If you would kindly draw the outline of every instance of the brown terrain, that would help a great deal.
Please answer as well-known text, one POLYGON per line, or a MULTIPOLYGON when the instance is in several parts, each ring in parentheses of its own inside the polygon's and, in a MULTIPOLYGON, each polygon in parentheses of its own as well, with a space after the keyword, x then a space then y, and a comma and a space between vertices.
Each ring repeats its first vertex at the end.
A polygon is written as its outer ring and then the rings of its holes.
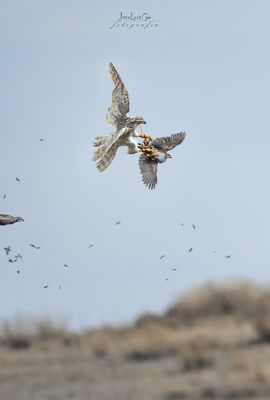
POLYGON ((0 359, 0 400, 63 400, 67 399, 90 400, 171 400, 242 399, 270 400, 270 289, 243 282, 218 286, 210 284, 187 295, 171 306, 163 316, 148 314, 142 316, 132 325, 115 328, 108 327, 77 334, 68 331, 64 324, 56 324, 46 319, 34 322, 20 320, 4 323, 1 332, 0 359))

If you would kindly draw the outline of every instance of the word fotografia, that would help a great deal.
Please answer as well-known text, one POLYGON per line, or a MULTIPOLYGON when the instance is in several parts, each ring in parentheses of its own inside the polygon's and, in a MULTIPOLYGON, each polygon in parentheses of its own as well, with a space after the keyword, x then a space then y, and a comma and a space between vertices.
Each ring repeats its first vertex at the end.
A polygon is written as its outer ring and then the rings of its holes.
POLYGON ((137 15, 132 12, 128 15, 126 15, 122 12, 120 12, 120 15, 117 20, 113 22, 109 29, 122 28, 130 29, 137 28, 145 29, 150 28, 154 28, 158 26, 158 25, 157 21, 154 21, 151 16, 147 13, 145 12, 141 14, 137 15))

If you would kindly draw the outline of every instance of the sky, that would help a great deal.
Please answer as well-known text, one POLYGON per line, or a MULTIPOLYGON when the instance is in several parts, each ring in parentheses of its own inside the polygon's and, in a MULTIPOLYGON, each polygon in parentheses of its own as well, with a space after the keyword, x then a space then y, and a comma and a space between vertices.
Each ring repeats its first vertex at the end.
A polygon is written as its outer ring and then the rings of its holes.
POLYGON ((269 50, 270 28, 269 21, 270 5, 268 1, 233 0, 127 1, 67 1, 1 0, 0 5, 1 94, 0 99, 0 212, 23 217, 25 222, 0 228, 0 320, 21 316, 66 318, 74 329, 131 322, 143 312, 162 313, 174 301, 189 290, 210 281, 245 278, 260 283, 269 283, 269 205, 270 201, 269 168, 270 55, 269 50), (186 140, 170 154, 174 157, 158 167, 158 185, 152 192, 142 184, 138 166, 138 155, 128 155, 122 147, 109 168, 100 175, 91 159, 93 151, 92 142, 95 136, 112 134, 115 128, 107 124, 105 118, 113 87, 108 68, 110 60, 116 66, 129 92, 132 115, 142 115, 146 121, 144 132, 154 137, 167 136, 180 131, 186 131, 186 140), (121 12, 125 16, 147 14, 157 27, 111 27, 120 17, 121 12), (21 253, 23 260, 10 264, 3 248, 10 245, 12 250, 11 256, 21 253), (42 247, 38 250, 30 247, 30 242, 42 247))

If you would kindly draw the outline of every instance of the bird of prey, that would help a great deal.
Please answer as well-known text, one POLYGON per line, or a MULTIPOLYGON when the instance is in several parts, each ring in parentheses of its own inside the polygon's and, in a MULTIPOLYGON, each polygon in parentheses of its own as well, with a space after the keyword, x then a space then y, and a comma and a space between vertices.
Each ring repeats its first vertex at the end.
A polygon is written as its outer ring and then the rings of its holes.
POLYGON ((18 222, 22 222, 25 220, 21 217, 15 217, 10 215, 4 214, 0 214, 0 226, 3 226, 16 223, 18 222))
POLYGON ((33 244, 30 244, 30 246, 36 249, 40 249, 41 247, 42 246, 37 246, 33 244))
POLYGON ((167 152, 171 150, 175 147, 183 142, 185 138, 185 133, 183 132, 172 134, 172 135, 168 137, 163 137, 157 138, 152 141, 145 141, 146 144, 140 145, 141 150, 143 154, 139 158, 139 166, 142 176, 143 183, 150 189, 154 189, 157 183, 157 167, 159 163, 164 163, 168 159, 173 157, 167 152))
POLYGON ((128 146, 128 154, 134 154, 140 151, 137 146, 137 142, 132 137, 150 138, 150 136, 143 134, 137 134, 135 131, 138 126, 146 123, 144 118, 136 116, 137 117, 129 117, 126 115, 130 112, 129 96, 128 92, 123 83, 119 74, 113 64, 110 62, 109 69, 115 87, 112 93, 112 104, 108 109, 108 113, 106 118, 108 122, 116 127, 116 132, 109 136, 99 136, 95 138, 94 145, 98 149, 94 152, 93 161, 97 161, 97 167, 100 172, 104 171, 110 164, 113 160, 119 147, 124 146, 128 146))

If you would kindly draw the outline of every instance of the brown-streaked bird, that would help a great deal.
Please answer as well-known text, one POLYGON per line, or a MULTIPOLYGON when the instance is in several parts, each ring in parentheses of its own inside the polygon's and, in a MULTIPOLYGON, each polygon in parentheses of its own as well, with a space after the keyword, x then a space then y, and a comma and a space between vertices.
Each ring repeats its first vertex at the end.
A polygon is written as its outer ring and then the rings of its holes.
POLYGON ((143 148, 144 147, 140 146, 142 150, 143 154, 139 158, 139 166, 142 177, 143 183, 150 189, 154 189, 157 183, 157 167, 159 163, 164 163, 167 159, 172 158, 168 152, 183 142, 185 138, 185 133, 183 132, 172 134, 172 135, 168 137, 163 137, 157 138, 150 142, 150 144, 147 143, 146 152, 144 152, 143 148))
POLYGON ((0 214, 0 225, 3 226, 16 223, 18 222, 22 222, 25 220, 21 217, 15 217, 10 215, 4 214, 0 214))
POLYGON ((109 166, 113 160, 119 147, 124 146, 128 146, 128 154, 135 154, 141 150, 137 147, 137 143, 132 137, 151 138, 150 136, 143 134, 139 134, 135 132, 136 128, 140 125, 146 123, 143 117, 128 117, 127 115, 130 110, 129 95, 119 74, 113 64, 110 62, 109 69, 115 87, 112 93, 112 103, 108 110, 107 118, 107 122, 115 126, 116 126, 116 132, 109 136, 100 136, 96 137, 93 144, 98 149, 94 152, 93 161, 97 161, 97 167, 100 172, 104 171, 109 166))

